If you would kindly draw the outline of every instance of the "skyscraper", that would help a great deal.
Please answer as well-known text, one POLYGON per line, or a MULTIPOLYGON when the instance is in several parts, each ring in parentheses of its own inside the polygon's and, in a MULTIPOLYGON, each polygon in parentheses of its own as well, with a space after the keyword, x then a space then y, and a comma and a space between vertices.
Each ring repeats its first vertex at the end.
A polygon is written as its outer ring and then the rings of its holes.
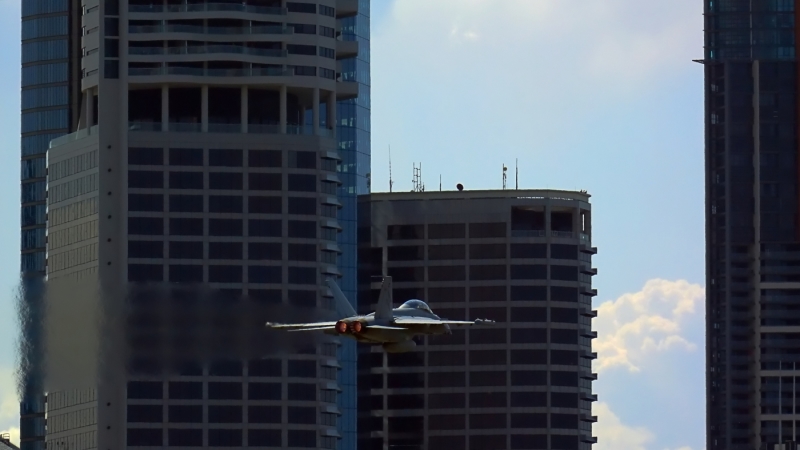
MULTIPOLYGON (((47 170, 47 260, 41 260, 49 281, 82 279, 96 283, 106 293, 122 294, 121 285, 141 283, 201 283, 231 295, 325 309, 330 304, 324 278, 339 278, 355 303, 355 196, 368 190, 369 152, 369 0, 337 0, 294 2, 282 0, 206 1, 97 0, 70 7, 69 21, 80 32, 69 68, 79 67, 74 77, 63 75, 77 91, 66 134, 50 142, 47 170)), ((184 372, 178 379, 161 379, 137 370, 127 385, 104 382, 48 395, 48 439, 114 448, 129 446, 260 446, 352 449, 355 441, 355 348, 323 346, 313 353, 254 361, 229 361, 184 372)))
POLYGON ((800 226, 798 219, 798 167, 798 85, 796 48, 798 3, 792 0, 717 0, 704 2, 705 24, 705 69, 707 292, 707 449, 714 450, 777 449, 776 444, 798 440, 800 424, 796 419, 796 398, 800 398, 800 385, 797 347, 800 337, 800 318, 796 306, 800 296, 800 226))
POLYGON ((407 449, 412 450, 449 448, 471 450, 552 448, 590 450, 597 439, 593 436, 591 406, 598 398, 593 394, 592 341, 597 335, 591 330, 593 296, 592 277, 596 272, 590 260, 597 250, 591 246, 591 207, 587 193, 537 190, 377 193, 359 197, 359 262, 360 314, 373 311, 380 283, 372 282, 372 276, 392 275, 395 308, 409 299, 424 299, 438 316, 454 320, 486 318, 498 321, 497 326, 454 331, 452 335, 419 337, 415 351, 389 355, 378 346, 362 345, 359 349, 359 450, 407 449))

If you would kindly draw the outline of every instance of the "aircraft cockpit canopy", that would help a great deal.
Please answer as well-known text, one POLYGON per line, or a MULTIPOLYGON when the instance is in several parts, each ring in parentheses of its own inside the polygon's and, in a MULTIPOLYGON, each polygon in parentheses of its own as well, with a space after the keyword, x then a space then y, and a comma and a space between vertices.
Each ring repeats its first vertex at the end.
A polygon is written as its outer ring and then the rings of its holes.
POLYGON ((417 309, 425 311, 429 313, 433 314, 432 311, 426 303, 420 300, 408 300, 399 307, 399 309, 417 309))

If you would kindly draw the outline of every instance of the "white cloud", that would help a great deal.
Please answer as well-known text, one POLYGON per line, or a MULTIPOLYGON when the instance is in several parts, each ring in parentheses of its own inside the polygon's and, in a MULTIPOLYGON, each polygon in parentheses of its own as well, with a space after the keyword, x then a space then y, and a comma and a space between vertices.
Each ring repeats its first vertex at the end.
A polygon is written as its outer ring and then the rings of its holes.
POLYGON ((653 441, 655 438, 654 434, 646 428, 642 427, 634 427, 628 426, 622 423, 619 417, 614 414, 606 403, 599 402, 594 404, 593 409, 593 414, 597 416, 598 420, 597 424, 593 428, 593 433, 598 439, 598 443, 594 446, 594 450, 647 450, 647 444, 653 441))
POLYGON ((641 291, 624 295, 615 300, 602 303, 598 308, 598 316, 593 323, 599 335, 592 346, 598 353, 595 369, 601 371, 617 366, 624 367, 633 372, 638 372, 646 358, 656 353, 673 350, 696 351, 699 345, 689 340, 683 333, 682 325, 691 318, 695 318, 703 304, 705 293, 704 287, 684 281, 671 281, 655 279, 647 282, 641 291))

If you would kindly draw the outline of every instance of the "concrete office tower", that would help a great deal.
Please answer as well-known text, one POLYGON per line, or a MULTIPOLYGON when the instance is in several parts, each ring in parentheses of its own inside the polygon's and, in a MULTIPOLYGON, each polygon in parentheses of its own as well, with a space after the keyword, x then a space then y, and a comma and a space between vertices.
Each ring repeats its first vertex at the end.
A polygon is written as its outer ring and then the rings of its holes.
POLYGON ((800 224, 798 212, 800 160, 798 154, 796 26, 799 10, 795 1, 705 1, 705 55, 703 60, 705 73, 707 292, 707 449, 712 450, 776 449, 779 443, 799 440, 800 428, 794 399, 800 396, 800 355, 796 351, 800 336, 800 317, 795 306, 800 295, 800 224))
POLYGON ((591 404, 598 399, 592 392, 592 381, 598 377, 592 371, 592 341, 597 335, 591 329, 593 291, 591 256, 597 252, 591 245, 591 207, 587 193, 537 190, 387 193, 373 194, 359 198, 359 261, 360 313, 373 309, 379 287, 370 277, 385 274, 393 277, 395 307, 410 299, 424 299, 436 314, 452 320, 486 318, 498 321, 498 327, 455 331, 452 335, 419 339, 416 351, 403 354, 384 354, 379 347, 359 347, 359 450, 412 449, 590 449, 597 439, 592 434, 591 404))
MULTIPOLYGON (((82 279, 96 283, 106 301, 123 298, 126 285, 149 282, 200 283, 229 293, 324 309, 332 300, 323 280, 342 275, 336 265, 342 257, 355 261, 355 248, 346 256, 337 244, 341 228, 339 162, 347 176, 346 193, 356 194, 368 169, 355 164, 355 153, 370 149, 355 142, 356 119, 368 124, 369 102, 360 98, 369 72, 361 52, 368 52, 368 2, 350 0, 288 1, 282 0, 216 1, 88 0, 71 8, 83 31, 80 52, 71 55, 73 64, 81 68, 77 131, 53 141, 49 152, 47 273, 49 280, 82 279), (341 126, 336 110, 344 110, 341 126)), ((57 442, 84 442, 92 448, 184 446, 351 448, 355 435, 353 366, 336 362, 337 349, 326 346, 313 353, 262 362, 226 363, 170 380, 131 377, 131 384, 101 382, 65 392, 49 392, 48 423, 60 424, 47 430, 57 442)), ((368 125, 357 134, 362 139, 368 125)))

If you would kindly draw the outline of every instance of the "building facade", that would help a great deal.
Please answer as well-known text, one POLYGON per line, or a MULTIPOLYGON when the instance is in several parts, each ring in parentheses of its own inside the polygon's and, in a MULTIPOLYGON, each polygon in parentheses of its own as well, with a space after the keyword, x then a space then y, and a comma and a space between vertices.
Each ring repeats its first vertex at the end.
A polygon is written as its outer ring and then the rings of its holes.
POLYGON ((798 219, 798 115, 798 89, 796 47, 798 8, 795 1, 767 0, 727 0, 704 2, 705 24, 705 70, 707 291, 707 449, 756 449, 775 450, 779 444, 798 440, 799 428, 795 407, 798 354, 796 350, 800 332, 800 319, 794 306, 800 298, 800 223, 798 219))
MULTIPOLYGON (((47 156, 47 280, 49 288, 77 280, 98 285, 103 303, 125 299, 128 287, 142 283, 194 284, 216 289, 232 299, 283 303, 293 307, 328 310, 333 301, 324 279, 341 277, 355 261, 355 249, 342 234, 354 229, 355 207, 344 213, 347 196, 364 188, 368 161, 369 104, 368 51, 368 1, 353 0, 218 2, 86 1, 71 19, 81 22, 77 130, 52 141, 47 156)), ((336 344, 282 357, 215 363, 169 375, 141 369, 140 361, 124 361, 93 384, 47 393, 47 448, 72 448, 181 447, 351 448, 355 438, 355 360, 345 358, 351 351, 336 344)))
POLYGON ((458 448, 468 450, 528 449, 591 449, 596 440, 592 433, 591 405, 598 398, 593 394, 592 341, 597 335, 591 329, 593 291, 591 257, 597 250, 591 246, 591 207, 587 193, 560 191, 506 190, 438 192, 382 193, 359 197, 359 313, 373 311, 381 283, 372 281, 374 276, 391 275, 395 307, 410 299, 423 299, 439 317, 456 320, 487 318, 499 322, 497 327, 453 331, 452 335, 418 338, 415 352, 386 355, 380 347, 361 346, 359 350, 359 450, 458 448))

